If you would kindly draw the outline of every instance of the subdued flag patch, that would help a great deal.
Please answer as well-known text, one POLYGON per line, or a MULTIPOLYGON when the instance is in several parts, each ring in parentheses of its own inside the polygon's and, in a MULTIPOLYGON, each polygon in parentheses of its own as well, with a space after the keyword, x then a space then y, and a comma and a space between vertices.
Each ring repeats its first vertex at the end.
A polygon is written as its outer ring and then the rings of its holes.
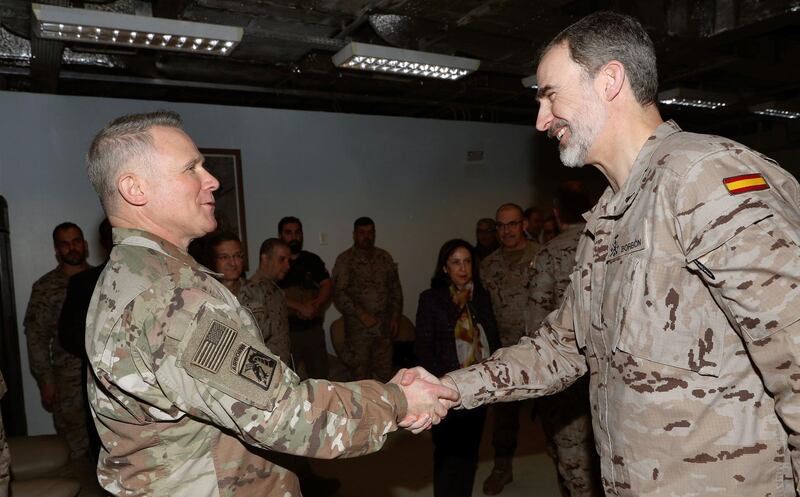
POLYGON ((238 332, 214 319, 211 323, 201 344, 192 360, 192 364, 214 373, 218 372, 224 358, 233 344, 238 332))
POLYGON ((764 177, 760 174, 750 174, 742 175, 726 178, 722 181, 731 195, 760 190, 765 190, 770 188, 764 177))

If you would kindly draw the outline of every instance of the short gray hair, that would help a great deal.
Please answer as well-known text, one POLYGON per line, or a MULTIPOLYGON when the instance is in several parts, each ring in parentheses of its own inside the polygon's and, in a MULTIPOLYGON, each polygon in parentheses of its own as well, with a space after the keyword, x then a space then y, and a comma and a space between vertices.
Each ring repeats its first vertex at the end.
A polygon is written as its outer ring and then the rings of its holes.
POLYGON ((156 112, 125 115, 111 122, 94 137, 86 158, 88 178, 106 208, 117 190, 116 182, 123 167, 135 160, 146 166, 151 165, 154 148, 153 138, 149 130, 156 125, 184 130, 180 114, 172 111, 161 110, 156 112))
POLYGON ((601 67, 612 60, 617 60, 624 66, 633 92, 638 102, 642 105, 652 104, 657 100, 658 84, 655 49, 651 39, 638 20, 628 15, 606 11, 601 11, 589 15, 572 24, 559 33, 540 53, 540 59, 551 49, 563 43, 567 44, 571 58, 582 67, 587 75, 593 77, 601 67))

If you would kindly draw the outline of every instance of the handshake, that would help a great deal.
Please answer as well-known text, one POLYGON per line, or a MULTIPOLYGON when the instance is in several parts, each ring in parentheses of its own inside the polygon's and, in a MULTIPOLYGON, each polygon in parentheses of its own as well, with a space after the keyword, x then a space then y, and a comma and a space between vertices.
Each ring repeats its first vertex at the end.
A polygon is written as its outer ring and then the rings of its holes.
POLYGON ((398 422, 398 426, 417 434, 440 422, 446 416, 449 409, 459 404, 459 393, 455 384, 449 377, 445 376, 439 379, 421 367, 416 367, 409 369, 400 369, 390 382, 398 385, 405 395, 408 404, 406 416, 398 422))

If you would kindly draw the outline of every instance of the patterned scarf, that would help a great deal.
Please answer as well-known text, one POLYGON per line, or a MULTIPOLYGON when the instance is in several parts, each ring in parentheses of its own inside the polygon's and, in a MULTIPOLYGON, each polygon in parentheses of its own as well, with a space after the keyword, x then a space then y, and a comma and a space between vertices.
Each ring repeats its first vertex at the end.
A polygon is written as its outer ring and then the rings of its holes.
POLYGON ((473 286, 470 282, 464 289, 458 290, 454 285, 450 284, 450 292, 452 300, 458 311, 458 317, 455 324, 454 331, 458 360, 461 367, 466 367, 478 363, 487 357, 488 343, 481 326, 474 317, 471 302, 473 286))

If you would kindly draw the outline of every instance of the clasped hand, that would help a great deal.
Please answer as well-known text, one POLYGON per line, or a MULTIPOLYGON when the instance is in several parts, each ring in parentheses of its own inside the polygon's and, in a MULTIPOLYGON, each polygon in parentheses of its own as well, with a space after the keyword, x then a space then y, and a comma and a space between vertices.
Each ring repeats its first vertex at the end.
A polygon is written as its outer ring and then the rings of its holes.
POLYGON ((390 382, 397 384, 405 394, 408 406, 406 415, 397 425, 404 428, 416 434, 423 431, 440 422, 447 415, 447 411, 458 403, 459 394, 452 381, 445 380, 448 385, 421 367, 409 369, 401 369, 390 382))

